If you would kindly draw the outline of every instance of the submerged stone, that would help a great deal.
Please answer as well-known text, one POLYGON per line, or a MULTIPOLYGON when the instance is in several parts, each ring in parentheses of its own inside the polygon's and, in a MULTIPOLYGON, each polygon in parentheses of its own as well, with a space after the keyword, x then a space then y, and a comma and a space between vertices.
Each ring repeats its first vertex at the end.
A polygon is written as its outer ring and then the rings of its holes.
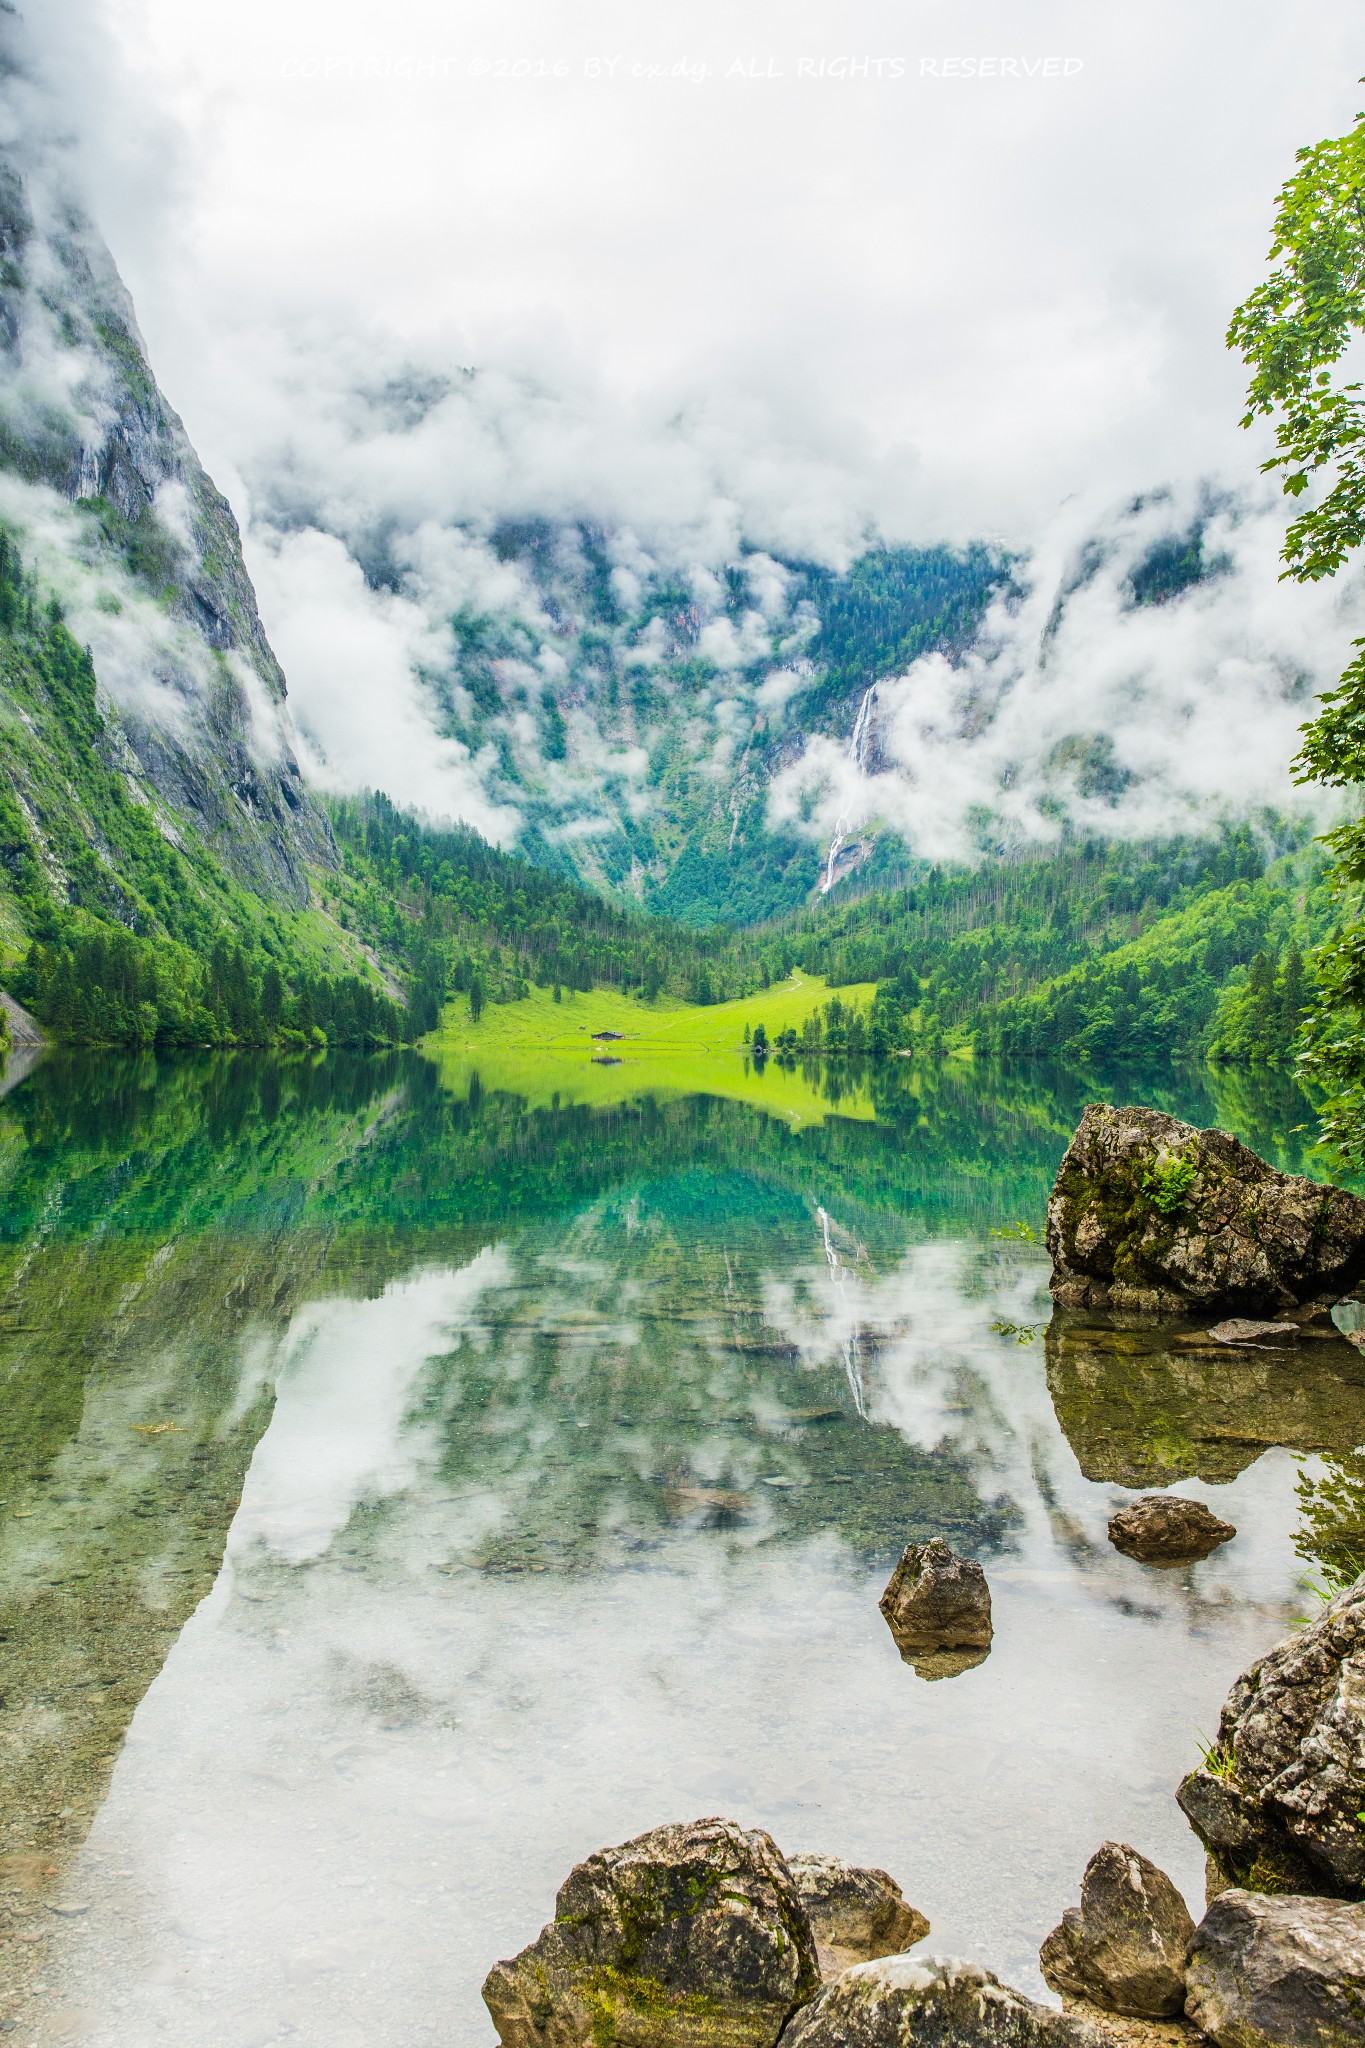
POLYGON ((1195 1934, 1187 1968, 1187 2013, 1196 2026, 1220 2048, 1342 2048, 1365 2041, 1365 1906, 1298 1896, 1269 1897, 1233 1888, 1214 1900, 1195 1934))
POLYGON ((1236 1680, 1221 1714, 1215 1751, 1178 1787, 1178 1802, 1225 1877, 1252 1891, 1317 1893, 1357 1900, 1365 1893, 1365 1826, 1358 1817, 1365 1804, 1365 1578, 1364 1574, 1326 1605, 1318 1617, 1255 1662, 1236 1680))
POLYGON ((1068 1908, 1060 1925, 1045 1939, 1039 1956, 1043 1975, 1049 1987, 1119 2013, 1154 2018, 1180 2014, 1185 2001, 1184 1966, 1195 1924, 1179 1891, 1161 1870, 1129 1845, 1106 1841, 1088 1863, 1082 1879, 1080 1908, 1068 1908))
POLYGON ((491 1969, 482 1993, 504 2048, 587 2048, 608 2042, 647 2048, 772 2048, 791 2014, 819 1989, 819 1967, 811 1924, 791 1873, 769 1835, 714 1818, 657 1828, 576 1865, 557 1896, 555 1919, 527 1949, 491 1969))
POLYGON ((1088 1105, 1060 1167, 1048 1209, 1047 1243, 1053 1262, 1052 1291, 1057 1302, 1070 1307, 1109 1307, 1177 1314, 1212 1310, 1249 1319, 1286 1311, 1300 1317, 1326 1309, 1352 1292, 1365 1273, 1365 1200, 1346 1191, 1279 1172, 1225 1131, 1201 1130, 1150 1108, 1088 1105))
POLYGON ((814 1932, 822 1977, 829 1980, 854 1964, 902 1952, 926 1937, 931 1929, 928 1919, 907 1904, 899 1886, 885 1871, 851 1865, 834 1856, 807 1853, 786 1859, 814 1932))
POLYGON ((1264 1321, 1246 1318, 1230 1318, 1211 1328, 1208 1333, 1211 1339, 1221 1344, 1234 1347, 1279 1348, 1295 1345, 1300 1341, 1300 1328, 1291 1321, 1264 1321))
POLYGON ((1147 1494, 1125 1506, 1108 1521, 1109 1541, 1121 1552, 1141 1561, 1162 1564, 1176 1564, 1200 1560, 1237 1535, 1236 1527, 1217 1518, 1202 1502, 1171 1494, 1147 1494))
MULTIPOLYGON (((981 1661, 991 1645, 993 1631, 990 1590, 980 1563, 957 1556, 941 1538, 933 1538, 923 1545, 907 1545, 878 1604, 904 1660, 915 1665, 947 1657, 956 1671, 981 1661)), ((926 1677, 950 1675, 948 1668, 925 1670, 926 1677)))

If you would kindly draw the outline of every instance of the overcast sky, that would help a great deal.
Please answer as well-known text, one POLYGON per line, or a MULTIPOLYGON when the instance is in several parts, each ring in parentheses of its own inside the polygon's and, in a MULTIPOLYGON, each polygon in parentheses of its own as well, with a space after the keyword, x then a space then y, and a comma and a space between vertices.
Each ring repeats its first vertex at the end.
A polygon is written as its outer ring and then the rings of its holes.
POLYGON ((1301 143, 1350 123, 1365 55, 1359 10, 1344 0, 1154 0, 1140 9, 1077 4, 742 4, 480 4, 435 0, 43 0, 30 17, 86 140, 95 205, 134 293, 159 374, 211 465, 230 484, 276 416, 270 396, 303 337, 369 333, 453 361, 530 370, 546 387, 663 423, 691 412, 702 435, 762 452, 779 495, 784 463, 833 466, 843 493, 891 533, 1021 533, 1074 492, 1138 488, 1167 476, 1250 471, 1252 448, 1236 429, 1241 376, 1221 345, 1228 314, 1262 267, 1274 194, 1301 143))

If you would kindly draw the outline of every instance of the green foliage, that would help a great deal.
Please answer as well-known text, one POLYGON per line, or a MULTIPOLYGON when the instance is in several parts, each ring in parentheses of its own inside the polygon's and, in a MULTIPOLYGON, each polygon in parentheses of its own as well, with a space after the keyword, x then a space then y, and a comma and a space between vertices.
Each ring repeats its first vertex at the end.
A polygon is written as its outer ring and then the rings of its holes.
POLYGON ((14 985, 53 1037, 72 1043, 129 1047, 340 1044, 370 1046, 398 1043, 405 1034, 405 1020, 397 1005, 361 977, 314 975, 293 964, 287 980, 276 963, 223 939, 205 961, 184 947, 143 939, 125 931, 99 926, 63 944, 34 944, 14 985))
MULTIPOLYGON (((1276 451, 1262 467, 1280 475, 1285 495, 1305 502, 1287 530, 1282 555, 1285 576, 1308 582, 1335 575, 1365 540, 1365 406, 1354 362, 1365 327, 1365 118, 1362 113, 1349 132, 1297 152, 1298 171, 1282 187, 1273 228, 1270 275, 1233 314, 1227 341, 1241 352, 1251 372, 1244 427, 1262 418, 1274 419, 1276 451)), ((1337 860, 1332 880, 1340 914, 1317 962, 1323 1027, 1310 1057, 1316 1070, 1340 1091, 1327 1126, 1349 1163, 1365 1159, 1365 917, 1361 891, 1365 873, 1365 825, 1352 821, 1328 837, 1337 860)), ((1365 783, 1365 642, 1357 642, 1357 654, 1305 730, 1297 767, 1300 776, 1340 788, 1365 783)))
POLYGON ((642 992, 651 1000, 663 992, 701 1003, 729 1000, 762 986, 765 950, 758 939, 720 929, 697 931, 627 910, 575 880, 492 847, 470 828, 427 826, 377 793, 333 803, 331 814, 342 863, 336 898, 349 920, 373 945, 407 965, 414 1035, 434 1029, 443 1001, 479 990, 479 1003, 516 1000, 533 982, 581 992, 599 986, 642 992))
POLYGON ((1183 1152, 1160 1156, 1153 1167, 1144 1176, 1143 1187, 1153 1205, 1164 1214, 1173 1213, 1183 1206, 1195 1181, 1197 1170, 1196 1162, 1183 1152))
POLYGON ((1277 1064, 1287 1056, 1294 1030, 1285 1020, 1304 1003, 1302 947, 1321 935, 1330 913, 1311 854, 1272 858, 1293 836, 1269 841, 1244 827, 1212 838, 1147 845, 1084 844, 973 870, 932 869, 908 886, 808 912, 782 930, 793 960, 835 982, 875 979, 881 984, 869 1024, 869 1050, 968 1046, 987 1056, 1106 1062, 1203 1057, 1215 1041, 1220 1060, 1277 1064), (1272 1001, 1238 1008, 1229 992, 1242 989, 1248 964, 1267 951, 1277 960, 1272 1001))
POLYGON ((55 601, 42 602, 11 535, 0 532, 0 904, 31 943, 12 984, 54 1037, 101 1045, 392 1042, 407 1030, 392 998, 291 917, 240 886, 185 820, 164 815, 122 773, 120 750, 99 706, 91 655, 72 638, 55 601))
POLYGON ((1309 1012, 1312 994, 1301 948, 1292 940, 1281 955, 1274 950, 1257 952, 1245 974, 1236 972, 1221 994, 1214 1019, 1209 1057, 1230 1063, 1289 1067, 1300 1049, 1302 1028, 1309 1012))
POLYGON ((1211 1742, 1201 1735, 1198 1739, 1202 1766, 1209 1774, 1226 1782, 1235 1782, 1236 1774, 1235 1758, 1229 1753, 1224 1751, 1216 1742, 1211 1742))
POLYGON ((1301 1519, 1295 1547, 1299 1555, 1309 1563, 1327 1599, 1334 1596, 1365 1570, 1365 1447, 1323 1459, 1320 1469, 1305 1469, 1295 1483, 1301 1519))
POLYGON ((1157 541, 1133 570, 1128 580, 1131 601, 1136 607, 1166 603, 1196 584, 1223 572, 1226 567, 1226 558, 1205 559, 1202 522, 1197 522, 1188 532, 1157 541))
POLYGON ((819 875, 819 856, 812 844, 790 833, 767 831, 756 815, 742 840, 710 846, 704 826, 682 846, 663 878, 646 886, 645 902, 654 913, 695 928, 721 923, 747 927, 798 910, 807 900, 819 875))
POLYGON ((1286 573, 1304 581, 1334 575, 1365 537, 1365 418, 1361 412, 1359 380, 1335 374, 1365 326, 1365 115, 1360 115, 1350 133, 1297 151, 1298 172, 1281 188, 1269 258, 1278 266, 1234 313, 1228 332, 1229 345, 1239 349, 1252 372, 1244 426, 1263 416, 1276 419, 1276 452, 1263 467, 1281 473, 1285 493, 1300 498, 1314 477, 1326 476, 1330 487, 1295 519, 1285 539, 1286 573))

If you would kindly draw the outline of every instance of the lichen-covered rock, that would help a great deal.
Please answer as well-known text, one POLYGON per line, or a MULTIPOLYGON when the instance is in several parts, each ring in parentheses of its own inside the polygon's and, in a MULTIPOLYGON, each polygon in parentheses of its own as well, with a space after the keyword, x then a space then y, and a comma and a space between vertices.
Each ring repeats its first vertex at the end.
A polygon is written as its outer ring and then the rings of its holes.
POLYGON ((1235 1683, 1222 1710, 1215 1752, 1178 1789, 1179 1802, 1205 1846, 1234 1884, 1251 1890, 1314 1893, 1356 1900, 1365 1894, 1365 1825, 1357 1818, 1365 1805, 1365 1580, 1365 1574, 1329 1602, 1312 1624, 1295 1632, 1248 1668, 1235 1683))
POLYGON ((1199 1129, 1152 1109, 1091 1104, 1060 1166, 1048 1210, 1047 1243, 1053 1262, 1052 1291, 1059 1304, 1074 1307, 1110 1307, 1170 1314, 1215 1311, 1253 1318, 1286 1311, 1304 1317, 1348 1296, 1365 1273, 1365 1201, 1349 1192, 1280 1173, 1226 1132, 1199 1129))
POLYGON ((1269 1897, 1232 1888, 1215 1899, 1196 1932, 1187 1967, 1187 2014, 1199 2029, 1222 2048, 1354 2048, 1365 2041, 1365 1906, 1298 1896, 1269 1897))
POLYGON ((1214 1516, 1202 1502, 1174 1494, 1147 1494, 1121 1508, 1108 1522, 1109 1540, 1120 1552, 1141 1561, 1162 1564, 1177 1564, 1201 1559, 1237 1535, 1236 1527, 1214 1516))
POLYGON ((878 1603, 902 1657, 925 1676, 944 1676, 980 1661, 989 1650, 993 1631, 990 1591, 981 1565, 956 1555, 940 1537, 921 1545, 910 1544, 905 1549, 878 1603))
POLYGON ((1336 1332, 1311 1336, 1290 1359, 1278 1350, 1232 1350, 1210 1339, 1206 1330, 1157 1327, 1109 1312, 1055 1310, 1045 1338, 1048 1387, 1057 1416, 1086 1479, 1137 1489, 1161 1487, 1189 1477, 1226 1485, 1274 1444, 1310 1453, 1342 1453, 1365 1441, 1365 1358, 1336 1332))
POLYGON ((782 2048, 1106 2048, 1103 2035, 1083 2021, 1039 2005, 1005 1985, 977 1964, 960 1960, 900 1955, 862 1964, 843 1973, 799 2013, 783 2037, 782 2048))
POLYGON ((555 1917, 534 1943, 490 1972, 482 1993, 504 2048, 694 2048, 772 2048, 791 2014, 818 1990, 820 1979, 814 1936, 791 1873, 769 1835, 713 1818, 655 1829, 576 1865, 557 1896, 555 1917))
POLYGON ((928 1919, 907 1904, 898 1884, 883 1870, 855 1866, 831 1855, 807 1854, 788 1857, 787 1863, 814 1933, 822 1977, 829 1980, 854 1964, 902 1952, 926 1937, 931 1929, 928 1919))
POLYGON ((1129 1845, 1105 1842, 1088 1863, 1082 1879, 1080 1908, 1067 1908, 1060 1925, 1045 1939, 1040 1954, 1042 1973, 1049 1987, 1119 2013, 1155 2018, 1181 2013, 1185 1996, 1183 1970, 1195 1924, 1180 1893, 1161 1870, 1129 1845))

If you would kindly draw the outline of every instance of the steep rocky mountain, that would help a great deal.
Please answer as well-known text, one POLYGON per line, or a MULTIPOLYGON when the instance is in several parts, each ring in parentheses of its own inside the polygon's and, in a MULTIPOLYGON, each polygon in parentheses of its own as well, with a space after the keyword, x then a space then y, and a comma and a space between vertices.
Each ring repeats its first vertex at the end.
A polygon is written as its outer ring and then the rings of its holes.
POLYGON ((5 816, 0 858, 12 881, 25 861, 38 861, 57 900, 78 905, 101 893, 128 909, 129 836, 113 813, 132 811, 184 856, 211 893, 215 871, 282 909, 307 903, 309 865, 334 861, 329 828, 299 773, 281 671, 263 631, 232 511, 203 469, 177 416, 158 389, 129 299, 107 249, 71 190, 61 138, 46 127, 41 96, 25 69, 18 21, 0 14, 0 84, 10 140, 0 163, 0 518, 6 542, 7 631, 0 676, 5 816), (84 648, 93 664, 93 703, 80 660, 84 648))

